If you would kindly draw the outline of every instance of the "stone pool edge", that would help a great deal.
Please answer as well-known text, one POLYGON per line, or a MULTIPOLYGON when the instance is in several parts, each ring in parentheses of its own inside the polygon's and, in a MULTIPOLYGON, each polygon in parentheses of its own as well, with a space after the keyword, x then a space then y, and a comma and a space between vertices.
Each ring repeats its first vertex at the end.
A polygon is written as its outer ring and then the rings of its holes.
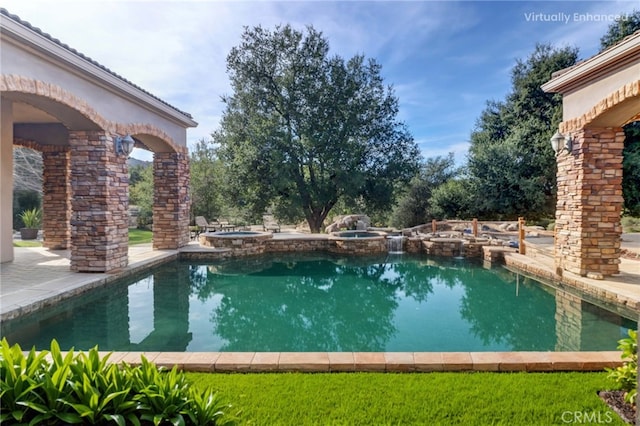
MULTIPOLYGON (((172 368, 176 365, 179 370, 194 372, 247 373, 270 372, 307 372, 311 373, 326 372, 470 372, 519 372, 602 371, 606 368, 614 368, 622 365, 621 353, 616 351, 566 352, 526 352, 519 352, 112 352, 108 361, 115 363, 125 362, 131 365, 140 365, 142 354, 151 362, 161 367, 172 368)), ((110 352, 99 352, 104 356, 110 352)))

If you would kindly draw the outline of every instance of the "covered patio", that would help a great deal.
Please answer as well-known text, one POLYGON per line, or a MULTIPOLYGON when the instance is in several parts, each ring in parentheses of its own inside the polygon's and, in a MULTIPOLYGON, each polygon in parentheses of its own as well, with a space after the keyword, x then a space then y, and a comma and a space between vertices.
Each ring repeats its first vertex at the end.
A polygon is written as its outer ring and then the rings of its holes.
POLYGON ((640 119, 640 32, 636 32, 608 49, 570 68, 556 72, 541 88, 547 92, 563 94, 563 119, 554 138, 557 160, 557 196, 555 238, 555 262, 556 274, 561 276, 566 271, 591 278, 599 279, 620 273, 621 236, 622 228, 620 220, 623 206, 622 187, 622 166, 625 135, 622 127, 640 119))
POLYGON ((2 72, 0 76, 1 116, 0 262, 14 261, 12 212, 13 188, 13 146, 20 145, 41 152, 43 161, 43 228, 44 247, 53 250, 70 250, 70 270, 78 272, 108 272, 128 266, 129 189, 127 159, 132 146, 153 152, 154 197, 153 218, 153 249, 177 249, 189 242, 189 172, 186 129, 197 125, 190 115, 172 106, 5 10, 0 9, 0 31, 2 72))

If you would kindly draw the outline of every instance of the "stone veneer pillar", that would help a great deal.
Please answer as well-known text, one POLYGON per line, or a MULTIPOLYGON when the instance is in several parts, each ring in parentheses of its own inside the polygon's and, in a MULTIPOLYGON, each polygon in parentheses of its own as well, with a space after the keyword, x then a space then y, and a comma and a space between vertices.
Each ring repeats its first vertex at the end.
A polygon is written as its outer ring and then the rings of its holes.
POLYGON ((107 272, 127 266, 128 262, 128 175, 125 155, 116 155, 113 138, 102 131, 71 131, 69 137, 70 144, 72 209, 71 230, 71 270, 81 272, 107 272))
POLYGON ((154 194, 153 217, 153 249, 176 249, 189 243, 189 211, 190 207, 189 192, 189 168, 188 157, 187 153, 169 152, 155 152, 154 157, 154 194))
POLYGON ((556 270, 559 275, 564 270, 584 276, 599 278, 619 273, 620 239, 622 231, 620 219, 623 202, 622 193, 622 154, 625 136, 622 128, 586 128, 572 133, 573 147, 571 154, 564 151, 558 154, 556 223, 555 230, 556 270))
POLYGON ((70 248, 71 228, 71 198, 70 175, 70 156, 68 147, 46 146, 42 152, 43 166, 43 203, 42 226, 44 239, 43 243, 44 247, 54 250, 61 250, 70 248))

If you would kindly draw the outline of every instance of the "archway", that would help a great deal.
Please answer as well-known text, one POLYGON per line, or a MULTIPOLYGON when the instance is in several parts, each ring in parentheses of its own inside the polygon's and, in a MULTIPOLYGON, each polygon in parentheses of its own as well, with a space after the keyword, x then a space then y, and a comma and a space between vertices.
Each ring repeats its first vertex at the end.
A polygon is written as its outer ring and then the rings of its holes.
POLYGON ((156 248, 177 248, 188 242, 188 165, 186 142, 186 129, 197 125, 190 115, 174 107, 16 16, 0 9, 2 68, 0 76, 1 113, 0 224, 0 262, 13 261, 12 228, 13 146, 15 141, 39 150, 43 156, 44 224, 45 246, 51 248, 71 248, 71 269, 75 271, 108 272, 128 265, 128 190, 127 155, 117 148, 117 138, 131 135, 154 152, 157 179, 155 242, 156 248))
MULTIPOLYGON (((12 90, 2 90, 3 154, 3 169, 12 170, 11 151, 13 144, 40 151, 43 162, 43 245, 50 249, 71 249, 71 270, 86 272, 102 272, 126 267, 128 262, 128 179, 127 156, 119 155, 116 148, 115 138, 123 133, 132 135, 138 147, 151 150, 154 154, 155 195, 154 200, 154 249, 176 249, 188 243, 188 183, 189 175, 187 149, 177 144, 164 132, 149 124, 113 124, 88 107, 87 103, 53 84, 32 84, 28 79, 0 76, 0 88, 12 90), (53 99, 45 95, 53 91, 58 97, 53 99)), ((11 244, 10 231, 3 234, 3 245, 11 244)), ((12 184, 3 195, 3 200, 11 200, 12 184)), ((11 219, 9 214, 2 227, 11 229, 11 219)))
POLYGON ((136 147, 153 152, 153 185, 154 189, 153 212, 153 249, 176 249, 185 245, 189 242, 189 209, 190 205, 189 192, 189 159, 186 147, 179 147, 172 143, 168 137, 161 132, 149 126, 132 125, 126 128, 124 133, 131 134, 136 142, 136 147))

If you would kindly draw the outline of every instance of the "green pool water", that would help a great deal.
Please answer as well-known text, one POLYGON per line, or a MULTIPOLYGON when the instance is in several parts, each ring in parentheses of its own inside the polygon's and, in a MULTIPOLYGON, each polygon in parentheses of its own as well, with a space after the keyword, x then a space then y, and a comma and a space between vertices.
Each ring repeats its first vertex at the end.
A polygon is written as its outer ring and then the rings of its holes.
POLYGON ((96 345, 102 350, 187 351, 543 351, 616 350, 617 342, 636 323, 561 291, 501 268, 487 269, 468 261, 438 259, 401 255, 372 258, 336 257, 328 255, 272 255, 211 263, 171 262, 139 275, 63 303, 32 316, 2 324, 2 333, 12 343, 20 343, 23 348, 47 348, 54 337, 63 348, 87 349, 96 345))

